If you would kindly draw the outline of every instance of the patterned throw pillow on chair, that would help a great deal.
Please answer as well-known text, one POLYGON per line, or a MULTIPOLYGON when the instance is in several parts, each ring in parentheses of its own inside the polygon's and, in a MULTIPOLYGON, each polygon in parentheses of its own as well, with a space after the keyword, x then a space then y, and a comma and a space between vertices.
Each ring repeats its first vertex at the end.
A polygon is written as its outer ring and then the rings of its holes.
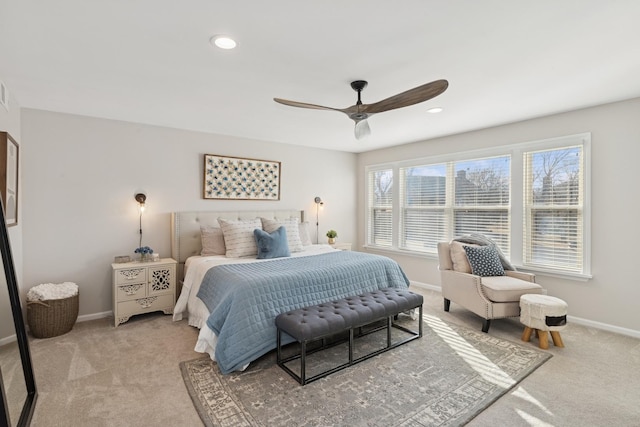
POLYGON ((493 246, 481 246, 477 247, 467 246, 463 246, 472 269, 472 274, 479 276, 504 276, 505 274, 498 252, 493 246))

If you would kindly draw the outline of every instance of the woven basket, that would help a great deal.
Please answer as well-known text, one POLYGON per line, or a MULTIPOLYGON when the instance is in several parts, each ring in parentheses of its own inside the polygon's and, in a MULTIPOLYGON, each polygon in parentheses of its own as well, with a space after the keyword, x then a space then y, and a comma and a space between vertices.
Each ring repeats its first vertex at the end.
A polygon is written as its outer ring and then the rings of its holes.
POLYGON ((59 299, 27 301, 27 321, 32 335, 37 338, 49 338, 64 334, 70 331, 73 327, 77 319, 79 308, 79 296, 77 293, 75 296, 59 299))

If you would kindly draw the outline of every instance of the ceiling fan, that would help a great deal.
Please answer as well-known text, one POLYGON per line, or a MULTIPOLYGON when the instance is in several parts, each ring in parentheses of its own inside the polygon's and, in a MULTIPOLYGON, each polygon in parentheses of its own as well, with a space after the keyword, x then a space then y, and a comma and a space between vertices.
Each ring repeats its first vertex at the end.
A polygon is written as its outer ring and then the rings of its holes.
POLYGON ((358 98, 355 105, 341 109, 277 98, 273 100, 279 103, 290 106, 303 108, 338 111, 347 114, 355 123, 355 135, 356 139, 361 139, 367 136, 371 133, 367 120, 371 115, 420 103, 435 97, 443 93, 448 88, 448 81, 443 79, 431 82, 406 91, 372 104, 363 104, 361 100, 361 92, 367 86, 368 82, 363 80, 358 80, 351 82, 351 87, 358 93, 358 98))

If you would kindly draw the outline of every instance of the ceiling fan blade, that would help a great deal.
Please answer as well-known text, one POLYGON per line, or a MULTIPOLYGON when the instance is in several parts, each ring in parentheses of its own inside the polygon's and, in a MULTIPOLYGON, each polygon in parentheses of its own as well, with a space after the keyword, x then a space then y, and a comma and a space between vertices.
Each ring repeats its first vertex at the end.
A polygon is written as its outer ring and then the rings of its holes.
POLYGON ((448 81, 443 79, 431 82, 406 91, 372 104, 366 104, 361 106, 361 111, 371 114, 378 113, 404 107, 413 105, 433 98, 443 93, 448 88, 448 81))
POLYGON ((365 120, 361 120, 356 122, 354 131, 356 139, 360 140, 370 135, 371 131, 367 121, 365 118, 365 120))
POLYGON ((341 109, 306 103, 294 101, 278 98, 273 98, 275 102, 285 105, 296 107, 312 109, 328 110, 344 112, 341 109))

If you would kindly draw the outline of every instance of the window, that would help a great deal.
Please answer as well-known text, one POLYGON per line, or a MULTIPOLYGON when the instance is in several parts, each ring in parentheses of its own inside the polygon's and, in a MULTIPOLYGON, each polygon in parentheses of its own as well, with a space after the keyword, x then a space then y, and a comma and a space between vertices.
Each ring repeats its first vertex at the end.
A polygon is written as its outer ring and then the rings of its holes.
POLYGON ((393 174, 391 168, 369 172, 368 187, 369 203, 368 223, 370 224, 368 242, 376 246, 385 247, 392 247, 393 199, 393 174))
POLYGON ((524 265, 539 267, 564 269, 579 272, 583 270, 583 206, 584 202, 583 165, 583 154, 582 145, 557 149, 528 152, 524 154, 525 205, 524 265))
POLYGON ((529 269, 575 275, 588 275, 588 262, 589 246, 584 231, 588 229, 588 152, 589 134, 578 135, 478 151, 470 153, 456 153, 451 156, 392 163, 367 168, 367 245, 387 249, 432 254, 437 254, 437 243, 465 234, 478 233, 489 236, 514 263, 529 269))
POLYGON ((400 248, 417 251, 433 251, 436 247, 438 242, 446 238, 448 205, 446 197, 447 187, 446 164, 437 164, 400 168, 401 226, 401 235, 400 248))
POLYGON ((475 233, 482 234, 494 240, 507 256, 510 252, 510 220, 509 216, 510 206, 510 156, 497 157, 472 160, 454 163, 455 177, 454 190, 453 225, 453 236, 475 233))
POLYGON ((474 233, 482 233, 492 238, 499 243, 504 252, 508 254, 509 242, 509 173, 510 161, 509 156, 495 157, 437 164, 428 164, 399 168, 400 184, 401 216, 399 248, 421 252, 435 252, 438 242, 450 239, 451 229, 454 235, 474 233))

